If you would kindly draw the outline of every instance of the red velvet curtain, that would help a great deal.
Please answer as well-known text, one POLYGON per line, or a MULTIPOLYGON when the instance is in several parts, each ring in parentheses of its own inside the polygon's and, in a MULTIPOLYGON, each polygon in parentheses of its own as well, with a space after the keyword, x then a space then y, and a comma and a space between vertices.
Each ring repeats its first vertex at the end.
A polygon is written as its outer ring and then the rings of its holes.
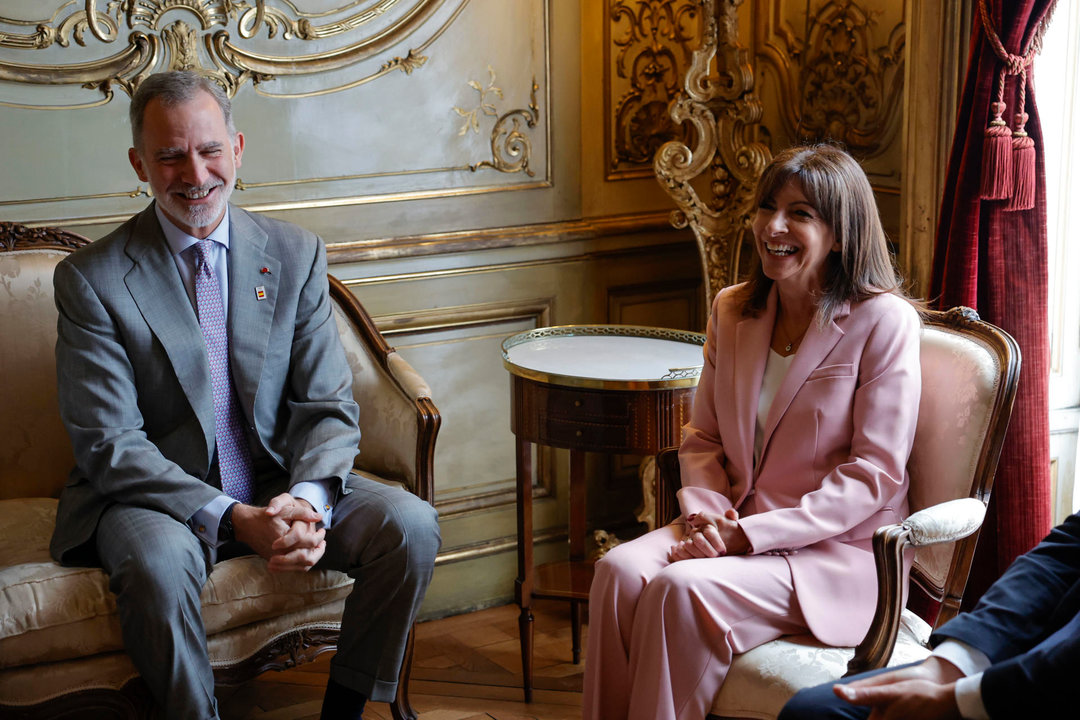
MULTIPOLYGON (((1035 141, 1035 208, 1008 212, 1006 200, 980 200, 980 181, 985 131, 991 118, 990 103, 996 99, 1000 62, 979 20, 978 0, 971 0, 975 9, 969 64, 948 171, 936 243, 930 296, 941 309, 963 304, 975 308, 982 318, 1001 327, 1015 337, 1023 353, 1020 385, 964 602, 968 608, 1019 554, 1026 552, 1046 535, 1051 525, 1048 387, 1049 349, 1047 303, 1048 299, 1044 150, 1032 79, 1034 66, 1028 68, 1026 92, 1027 132, 1035 141)), ((1055 0, 987 0, 987 9, 1006 52, 1019 56, 1055 0)), ((1019 74, 1007 77, 1004 98, 1008 106, 1005 118, 1011 127, 1017 110, 1019 74)))

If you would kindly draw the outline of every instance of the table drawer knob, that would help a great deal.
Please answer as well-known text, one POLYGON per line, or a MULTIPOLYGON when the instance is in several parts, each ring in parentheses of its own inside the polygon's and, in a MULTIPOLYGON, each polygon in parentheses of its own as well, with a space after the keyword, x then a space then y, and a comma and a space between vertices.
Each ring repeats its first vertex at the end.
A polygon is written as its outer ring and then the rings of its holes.
POLYGON ((575 433, 576 438, 577 437, 581 437, 582 436, 582 432, 581 430, 577 430, 575 433))
POLYGON ((574 400, 574 407, 581 407, 582 404, 580 400, 574 400))

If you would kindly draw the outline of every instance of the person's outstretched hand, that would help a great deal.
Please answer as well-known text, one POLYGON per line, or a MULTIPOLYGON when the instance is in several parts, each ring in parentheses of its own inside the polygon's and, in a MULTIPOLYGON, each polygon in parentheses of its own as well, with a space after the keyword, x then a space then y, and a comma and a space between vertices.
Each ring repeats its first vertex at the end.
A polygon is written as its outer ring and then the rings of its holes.
POLYGON ((931 656, 920 664, 845 684, 833 685, 834 694, 851 704, 872 707, 868 720, 959 720, 961 716, 955 700, 955 682, 963 675, 956 667, 947 661, 931 656))

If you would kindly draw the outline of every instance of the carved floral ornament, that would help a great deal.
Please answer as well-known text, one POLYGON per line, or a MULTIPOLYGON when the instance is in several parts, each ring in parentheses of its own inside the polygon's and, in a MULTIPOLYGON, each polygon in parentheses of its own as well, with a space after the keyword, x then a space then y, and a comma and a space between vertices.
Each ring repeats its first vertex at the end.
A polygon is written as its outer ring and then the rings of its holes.
POLYGON ((540 118, 537 96, 539 88, 534 77, 531 84, 530 103, 527 109, 515 109, 500 115, 488 96, 503 98, 503 91, 495 85, 496 79, 495 69, 488 65, 489 81, 486 87, 476 80, 470 80, 467 84, 479 94, 476 108, 468 110, 455 106, 454 111, 464 119, 458 134, 465 135, 470 131, 480 134, 479 117, 485 115, 497 118, 490 136, 492 159, 470 164, 468 169, 473 172, 486 167, 506 173, 523 172, 531 177, 536 175, 529 165, 533 147, 529 136, 523 131, 522 123, 529 129, 535 128, 540 118))
POLYGON ((654 154, 664 142, 677 139, 688 140, 687 129, 676 126, 668 112, 669 103, 678 94, 681 79, 689 67, 694 49, 700 42, 703 19, 700 0, 606 0, 608 6, 605 27, 606 82, 607 90, 605 97, 608 137, 606 152, 609 177, 631 177, 648 173, 654 154))
POLYGON ((790 26, 765 13, 757 14, 758 59, 774 76, 779 87, 779 97, 794 100, 782 104, 780 116, 787 136, 800 139, 831 139, 839 141, 863 158, 875 157, 889 149, 901 125, 904 76, 905 25, 902 21, 890 28, 881 24, 882 12, 865 8, 868 3, 851 0, 827 0, 797 5, 800 12, 805 8, 809 16, 802 15, 801 27, 790 26))
MULTIPOLYGON (((428 59, 423 53, 457 17, 469 0, 357 0, 327 4, 337 6, 316 12, 304 10, 289 0, 67 0, 45 17, 9 17, 0 10, 0 49, 26 51, 65 49, 92 57, 81 62, 60 64, 18 63, 0 59, 0 81, 37 85, 78 86, 101 93, 99 97, 77 107, 99 105, 110 101, 116 86, 130 95, 144 77, 160 70, 195 69, 212 77, 232 95, 249 80, 262 95, 276 95, 258 86, 275 80, 345 70, 380 55, 422 30, 420 43, 384 61, 378 69, 335 86, 289 95, 293 97, 330 93, 357 86, 393 72, 411 73, 428 59), (428 27, 437 13, 441 23, 428 27), (438 14, 445 4, 453 11, 438 14)), ((8 105, 47 109, 52 107, 4 102, 8 105)), ((35 7, 34 12, 44 14, 48 12, 35 7)))

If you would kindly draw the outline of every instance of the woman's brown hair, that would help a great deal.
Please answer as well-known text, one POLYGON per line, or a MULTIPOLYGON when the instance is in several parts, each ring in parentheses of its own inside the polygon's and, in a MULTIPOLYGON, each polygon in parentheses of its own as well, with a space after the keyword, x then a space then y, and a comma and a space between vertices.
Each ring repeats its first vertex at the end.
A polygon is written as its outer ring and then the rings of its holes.
MULTIPOLYGON (((860 300, 875 294, 893 293, 906 297, 890 255, 873 192, 863 169, 849 154, 835 145, 815 144, 789 148, 777 154, 766 168, 758 182, 754 198, 756 208, 769 201, 789 181, 794 180, 831 230, 841 249, 827 257, 821 294, 817 300, 819 322, 823 324, 831 320, 843 302, 860 300)), ((759 258, 754 264, 745 290, 743 315, 757 315, 765 306, 773 281, 764 275, 759 258)))

